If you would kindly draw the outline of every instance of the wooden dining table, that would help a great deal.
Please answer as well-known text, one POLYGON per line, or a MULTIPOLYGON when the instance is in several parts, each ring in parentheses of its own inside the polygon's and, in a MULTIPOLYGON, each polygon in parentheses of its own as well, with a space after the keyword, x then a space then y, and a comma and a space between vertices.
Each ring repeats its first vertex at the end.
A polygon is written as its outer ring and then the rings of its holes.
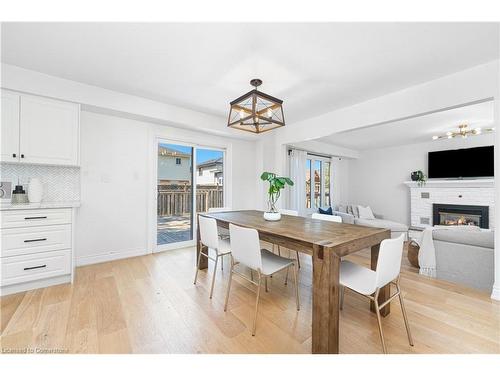
MULTIPOLYGON (((246 210, 198 214, 216 219, 219 227, 228 228, 230 223, 244 227, 257 229, 260 240, 271 243, 312 256, 313 277, 312 342, 312 353, 334 354, 339 353, 339 325, 340 305, 339 301, 340 289, 339 279, 341 258, 366 248, 371 248, 371 268, 375 271, 381 241, 390 237, 390 230, 379 228, 333 222, 297 216, 282 215, 281 220, 277 221, 266 221, 263 217, 263 211, 246 210)), ((379 297, 379 304, 385 302, 389 297, 390 290, 388 286, 380 290, 379 297)), ((197 258, 201 252, 207 253, 208 249, 200 243, 200 233, 198 224, 197 245, 197 258)), ((208 268, 208 261, 207 257, 201 257, 200 269, 208 268)), ((381 315, 386 317, 390 312, 390 303, 381 310, 381 315)), ((375 311, 372 303, 371 310, 375 311)))

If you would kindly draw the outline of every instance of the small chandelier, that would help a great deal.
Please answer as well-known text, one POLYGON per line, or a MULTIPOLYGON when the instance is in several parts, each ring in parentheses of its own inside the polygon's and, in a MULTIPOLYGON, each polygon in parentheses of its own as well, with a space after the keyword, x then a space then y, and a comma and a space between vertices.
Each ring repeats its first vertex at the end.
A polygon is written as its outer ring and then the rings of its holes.
POLYGON ((436 135, 432 136, 432 140, 445 139, 449 139, 457 137, 467 138, 469 136, 479 135, 481 134, 494 132, 495 128, 483 128, 485 129, 479 128, 469 129, 467 124, 462 124, 458 126, 458 131, 450 131, 443 135, 436 135))
POLYGON ((260 133, 274 129, 285 125, 283 110, 282 105, 283 101, 257 90, 257 87, 262 84, 262 80, 253 78, 250 82, 254 89, 234 100, 230 104, 230 109, 228 121, 228 127, 256 133, 260 133))

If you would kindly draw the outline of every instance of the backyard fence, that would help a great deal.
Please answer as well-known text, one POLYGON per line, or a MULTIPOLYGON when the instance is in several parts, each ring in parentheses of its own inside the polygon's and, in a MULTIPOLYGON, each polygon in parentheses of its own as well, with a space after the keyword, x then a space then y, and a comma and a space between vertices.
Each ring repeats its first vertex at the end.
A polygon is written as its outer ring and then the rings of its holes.
MULTIPOLYGON (((158 185, 157 214, 160 216, 180 216, 188 214, 191 212, 192 202, 192 192, 191 185, 158 185)), ((210 208, 223 206, 223 186, 202 185, 198 185, 196 191, 196 208, 197 212, 205 212, 210 208)))

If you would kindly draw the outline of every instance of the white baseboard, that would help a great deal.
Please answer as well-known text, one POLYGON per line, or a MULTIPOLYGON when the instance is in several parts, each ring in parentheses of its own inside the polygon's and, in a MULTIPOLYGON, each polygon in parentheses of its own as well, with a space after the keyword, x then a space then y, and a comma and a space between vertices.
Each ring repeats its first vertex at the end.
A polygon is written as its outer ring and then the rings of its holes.
POLYGON ((492 290, 491 299, 500 301, 500 286, 496 285, 494 285, 492 290))
POLYGON ((102 254, 86 256, 77 256, 76 261, 76 266, 82 266, 111 261, 121 259, 149 254, 151 254, 149 250, 145 248, 138 248, 129 250, 116 252, 112 251, 102 254))
POLYGON ((40 280, 31 281, 12 285, 2 286, 0 289, 0 296, 4 296, 25 291, 47 287, 59 284, 67 283, 71 283, 71 275, 63 275, 40 280))

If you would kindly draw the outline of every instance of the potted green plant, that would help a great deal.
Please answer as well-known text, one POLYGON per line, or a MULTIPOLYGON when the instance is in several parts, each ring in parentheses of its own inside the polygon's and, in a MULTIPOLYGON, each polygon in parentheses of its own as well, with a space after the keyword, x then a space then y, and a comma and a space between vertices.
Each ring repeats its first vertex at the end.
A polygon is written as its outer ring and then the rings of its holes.
POLYGON ((290 178, 286 177, 278 177, 275 173, 269 172, 264 172, 261 176, 261 180, 269 182, 268 197, 268 203, 269 211, 264 213, 264 219, 270 221, 276 221, 281 219, 281 215, 276 208, 276 204, 279 198, 281 190, 287 185, 293 186, 294 184, 290 178))
POLYGON ((427 176, 420 170, 419 170, 411 173, 411 180, 417 182, 418 186, 421 187, 425 185, 427 178, 427 176))

